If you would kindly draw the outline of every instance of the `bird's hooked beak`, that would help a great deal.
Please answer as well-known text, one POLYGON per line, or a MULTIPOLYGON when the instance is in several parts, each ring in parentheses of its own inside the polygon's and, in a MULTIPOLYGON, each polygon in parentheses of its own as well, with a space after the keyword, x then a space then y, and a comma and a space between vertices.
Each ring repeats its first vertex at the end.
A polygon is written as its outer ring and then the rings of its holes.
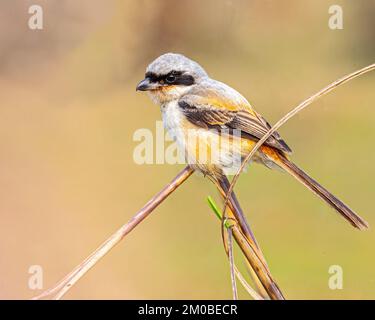
POLYGON ((147 91, 154 90, 158 89, 159 85, 158 83, 154 83, 150 81, 150 79, 146 77, 145 79, 138 83, 137 88, 136 86, 136 91, 147 91))

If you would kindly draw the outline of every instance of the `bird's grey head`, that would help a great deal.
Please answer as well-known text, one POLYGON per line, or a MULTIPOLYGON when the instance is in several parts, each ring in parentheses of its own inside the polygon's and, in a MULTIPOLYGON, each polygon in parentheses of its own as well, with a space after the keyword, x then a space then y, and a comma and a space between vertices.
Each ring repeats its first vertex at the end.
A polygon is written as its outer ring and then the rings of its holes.
POLYGON ((192 86, 197 84, 208 77, 208 76, 204 69, 196 62, 180 54, 171 53, 167 53, 160 56, 148 65, 146 70, 145 79, 140 82, 137 86, 137 90, 144 91, 149 91, 151 97, 159 103, 178 98, 192 86))

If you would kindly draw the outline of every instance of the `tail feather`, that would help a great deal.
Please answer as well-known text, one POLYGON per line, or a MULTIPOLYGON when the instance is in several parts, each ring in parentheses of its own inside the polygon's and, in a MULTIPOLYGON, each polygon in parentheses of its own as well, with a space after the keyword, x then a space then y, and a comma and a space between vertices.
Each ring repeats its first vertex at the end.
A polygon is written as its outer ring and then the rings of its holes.
POLYGON ((283 156, 281 156, 279 161, 276 162, 280 166, 308 188, 322 199, 339 213, 350 223, 355 227, 361 230, 365 230, 369 227, 368 223, 358 215, 351 209, 345 204, 333 195, 316 181, 312 178, 296 165, 283 156))

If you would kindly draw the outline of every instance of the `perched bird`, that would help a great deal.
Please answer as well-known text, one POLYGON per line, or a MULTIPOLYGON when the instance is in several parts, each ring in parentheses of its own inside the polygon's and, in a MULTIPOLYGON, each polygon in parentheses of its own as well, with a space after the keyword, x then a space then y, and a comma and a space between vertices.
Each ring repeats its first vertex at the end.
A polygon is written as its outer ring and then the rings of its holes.
MULTIPOLYGON (((224 191, 228 190, 229 182, 226 176, 233 172, 233 168, 238 168, 241 162, 252 149, 256 143, 272 126, 258 113, 242 95, 232 88, 225 84, 209 77, 205 70, 196 62, 180 54, 166 53, 156 59, 148 65, 144 79, 138 84, 136 90, 147 91, 152 100, 160 106, 164 125, 184 153, 186 159, 189 164, 219 184, 224 191)), ((261 147, 256 153, 253 160, 270 168, 278 168, 289 173, 338 212, 357 229, 368 229, 368 223, 291 161, 288 156, 292 151, 276 131, 261 147)), ((237 199, 232 199, 235 205, 239 207, 237 199)), ((243 228, 247 229, 246 224, 243 228)))

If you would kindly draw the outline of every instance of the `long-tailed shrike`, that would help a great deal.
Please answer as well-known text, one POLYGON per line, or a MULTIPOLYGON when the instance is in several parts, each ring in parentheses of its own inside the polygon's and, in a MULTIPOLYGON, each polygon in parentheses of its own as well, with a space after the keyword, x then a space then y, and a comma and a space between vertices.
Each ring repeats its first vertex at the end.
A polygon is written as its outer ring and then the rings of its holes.
MULTIPOLYGON (((228 180, 226 175, 233 171, 233 166, 239 166, 235 159, 243 160, 262 136, 271 128, 269 123, 258 113, 254 110, 247 100, 237 91, 225 84, 209 77, 205 70, 197 63, 180 54, 168 53, 162 55, 156 59, 147 67, 145 78, 138 84, 137 90, 148 92, 152 100, 160 106, 164 125, 184 153, 188 163, 221 185, 224 190, 228 189, 228 180)), ((253 160, 270 168, 278 168, 289 173, 338 212, 357 229, 366 229, 369 225, 351 209, 292 162, 288 159, 291 150, 276 131, 257 152, 253 160)))

